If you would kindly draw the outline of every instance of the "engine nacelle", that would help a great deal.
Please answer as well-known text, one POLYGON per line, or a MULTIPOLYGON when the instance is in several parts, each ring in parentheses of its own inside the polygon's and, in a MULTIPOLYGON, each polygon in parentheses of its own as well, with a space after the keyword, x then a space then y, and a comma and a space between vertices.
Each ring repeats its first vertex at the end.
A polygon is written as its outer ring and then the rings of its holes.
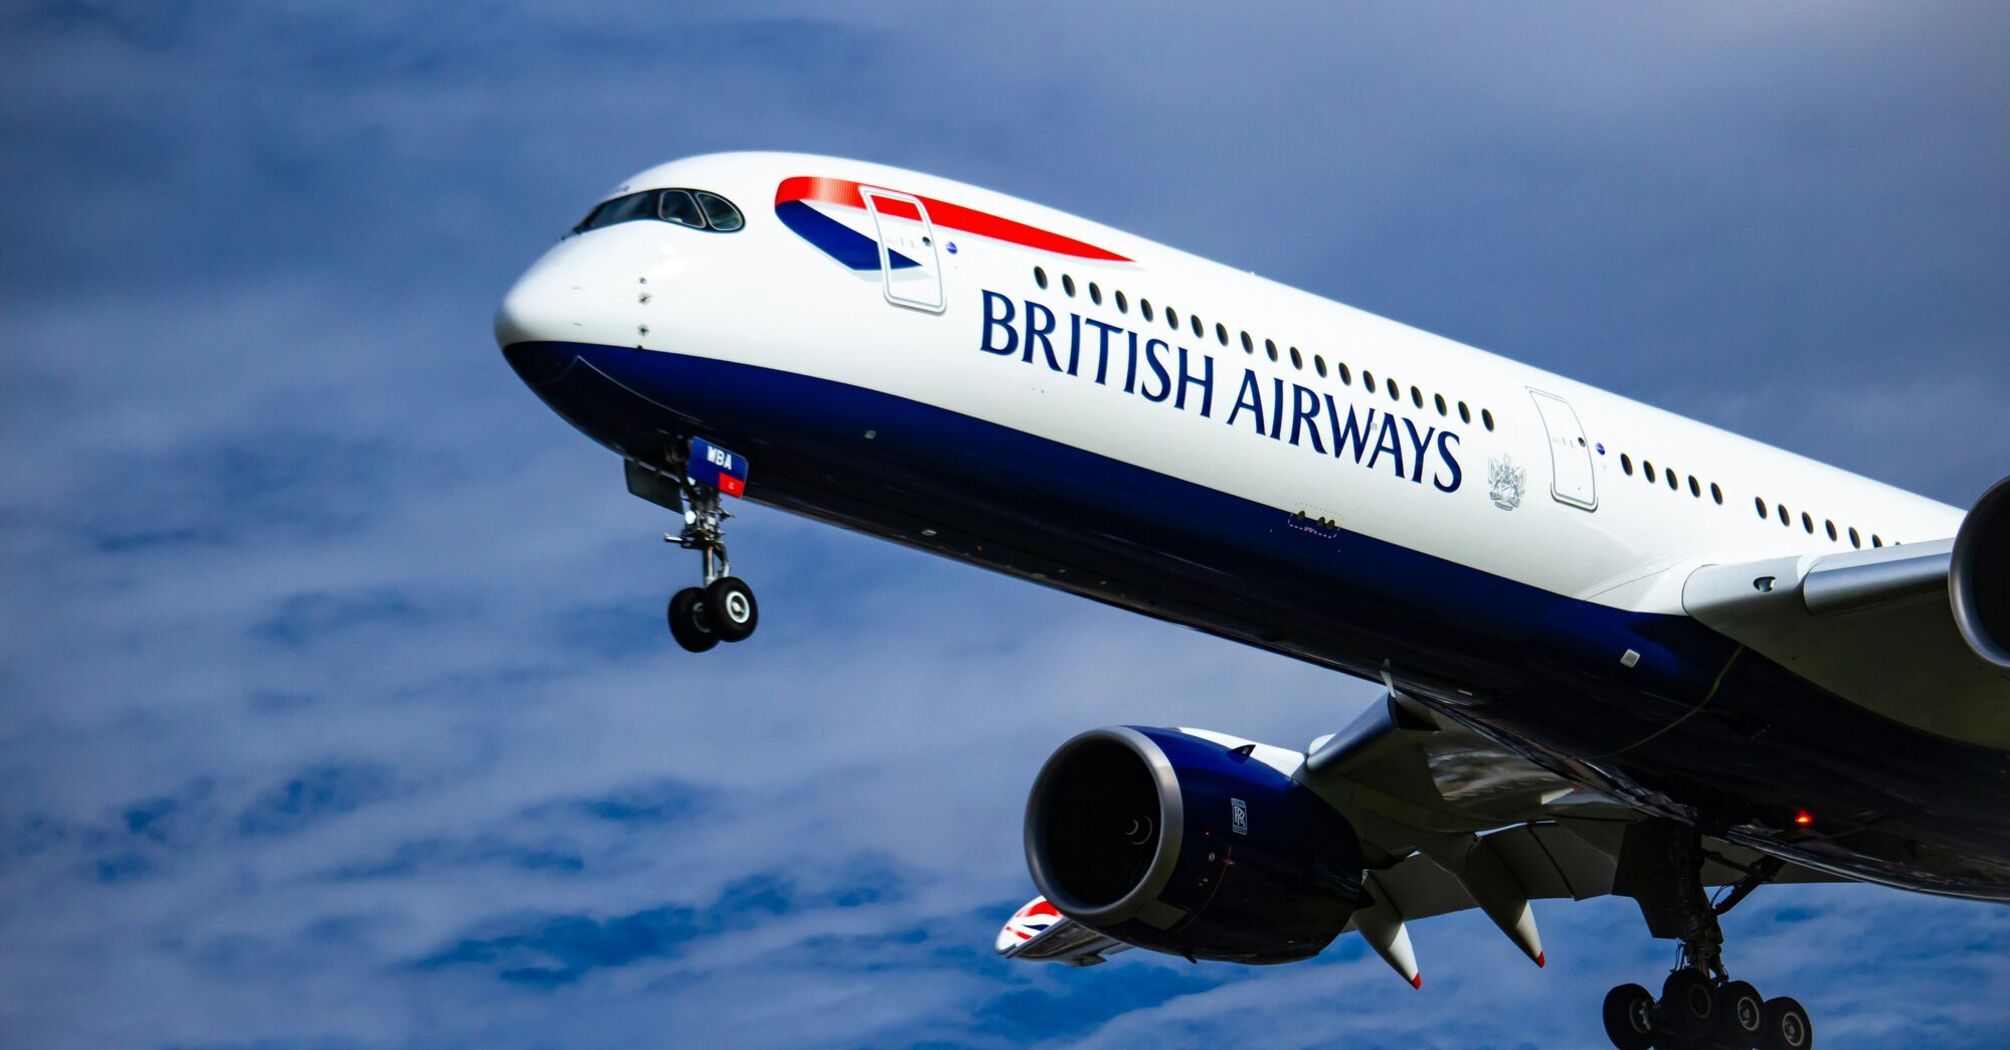
POLYGON ((1949 572, 1949 595, 1955 624, 1972 651, 1999 670, 2010 675, 2010 477, 1998 482, 1973 505, 1956 536, 1949 572))
POLYGON ((1362 899, 1363 857, 1352 825, 1318 796, 1248 751, 1168 728, 1112 727, 1082 733, 1061 746, 1042 768, 1029 797, 1024 843, 1033 879, 1044 896, 1074 921, 1134 945, 1182 956, 1250 963, 1283 963, 1316 955, 1339 934, 1362 899))

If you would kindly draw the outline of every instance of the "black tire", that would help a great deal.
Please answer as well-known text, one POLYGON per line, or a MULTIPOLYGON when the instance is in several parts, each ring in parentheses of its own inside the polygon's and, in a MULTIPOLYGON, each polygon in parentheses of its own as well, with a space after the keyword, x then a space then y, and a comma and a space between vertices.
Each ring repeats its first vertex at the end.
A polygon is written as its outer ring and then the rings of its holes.
POLYGON ((1765 1000, 1751 984, 1743 981, 1732 981, 1721 989, 1719 996, 1721 1012, 1718 1034, 1726 1043, 1743 1048, 1757 1047, 1765 1028, 1765 1000))
POLYGON ((711 625, 720 641, 738 642, 753 634, 758 624, 758 605, 751 589, 744 581, 727 575, 714 581, 705 589, 706 604, 711 618, 711 625))
POLYGON ((1627 984, 1612 988, 1604 999, 1603 1014, 1604 1026, 1609 1039, 1618 1050, 1650 1050, 1654 1042, 1653 1016, 1654 1012, 1654 998, 1648 990, 1637 984, 1627 984))
POLYGON ((670 600, 667 612, 669 630, 676 642, 688 652, 702 653, 715 647, 722 638, 714 627, 705 590, 695 587, 679 590, 670 600))
POLYGON ((1802 1005, 1790 997, 1781 997, 1766 1001, 1764 1005, 1763 1035, 1759 1043, 1760 1050, 1810 1050, 1814 1044, 1811 1021, 1802 1005))
POLYGON ((1705 974, 1693 969, 1684 968, 1671 973, 1665 982, 1660 1005, 1662 1019, 1668 1028, 1685 1039, 1698 1040, 1714 1035, 1722 1013, 1720 993, 1705 974))

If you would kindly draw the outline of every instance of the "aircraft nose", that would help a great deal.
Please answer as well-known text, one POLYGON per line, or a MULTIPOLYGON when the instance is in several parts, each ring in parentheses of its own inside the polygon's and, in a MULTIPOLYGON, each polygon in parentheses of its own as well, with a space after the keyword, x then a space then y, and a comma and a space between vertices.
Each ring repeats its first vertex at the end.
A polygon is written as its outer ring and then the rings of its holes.
POLYGON ((571 344, 535 341, 515 342, 502 348, 507 362, 525 384, 535 390, 550 386, 561 378, 578 357, 577 348, 571 344))
POLYGON ((556 267, 541 264, 535 266, 516 281, 503 298, 495 317, 494 332, 498 346, 505 349, 516 343, 550 340, 563 337, 558 329, 564 326, 564 282, 556 267))
POLYGON ((582 320, 578 315, 580 288, 568 275, 567 269, 548 258, 531 267, 505 294, 494 318, 494 336, 506 359, 526 383, 534 387, 544 386, 558 377, 576 356, 568 345, 579 340, 582 320))

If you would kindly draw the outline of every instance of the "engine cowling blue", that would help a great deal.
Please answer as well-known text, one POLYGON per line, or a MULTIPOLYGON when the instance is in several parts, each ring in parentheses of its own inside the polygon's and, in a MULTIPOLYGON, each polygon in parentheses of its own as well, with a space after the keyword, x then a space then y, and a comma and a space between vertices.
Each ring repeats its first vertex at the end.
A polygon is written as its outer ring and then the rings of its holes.
POLYGON ((1182 956, 1249 963, 1281 963, 1314 956, 1338 935, 1361 900, 1363 857, 1356 833, 1344 817, 1315 794, 1247 753, 1169 728, 1117 727, 1082 734, 1059 748, 1037 779, 1028 809, 1027 846, 1029 865, 1042 892, 1072 919, 1134 945, 1182 956), (1148 842, 1141 841, 1146 784, 1155 798, 1158 826, 1148 842))

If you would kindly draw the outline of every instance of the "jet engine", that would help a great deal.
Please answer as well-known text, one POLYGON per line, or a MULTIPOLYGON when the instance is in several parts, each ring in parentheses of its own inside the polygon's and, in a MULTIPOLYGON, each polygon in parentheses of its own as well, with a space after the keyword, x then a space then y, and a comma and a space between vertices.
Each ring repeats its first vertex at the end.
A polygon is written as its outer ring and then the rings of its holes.
POLYGON ((1973 505, 1957 534, 1949 569, 1949 596, 1956 625, 1972 651, 2000 671, 2010 675, 2010 477, 1998 482, 1973 505))
POLYGON ((1130 944, 1181 956, 1248 963, 1282 963, 1314 956, 1336 937, 1362 902, 1363 855, 1356 833, 1339 811, 1255 753, 1256 744, 1226 744, 1176 729, 1111 727, 1084 732, 1062 745, 1046 762, 1030 791, 1025 826, 1025 847, 1032 876, 1042 894, 1070 919, 1130 944))

